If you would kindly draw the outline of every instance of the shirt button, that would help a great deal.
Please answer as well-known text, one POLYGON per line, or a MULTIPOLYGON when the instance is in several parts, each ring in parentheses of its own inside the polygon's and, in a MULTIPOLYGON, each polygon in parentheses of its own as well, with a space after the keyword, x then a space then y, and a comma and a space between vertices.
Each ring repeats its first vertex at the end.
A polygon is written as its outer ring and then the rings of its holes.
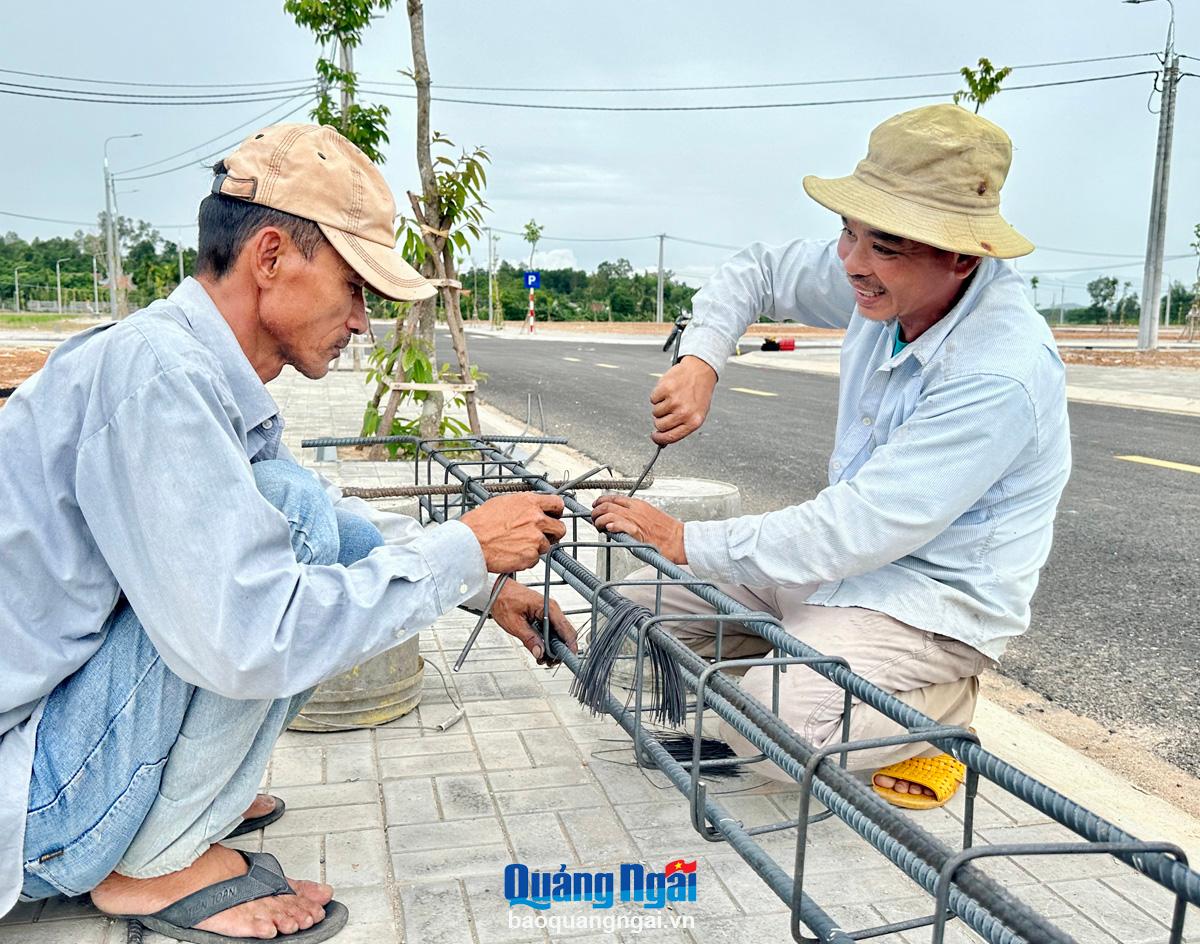
POLYGON ((863 426, 871 426, 873 421, 870 416, 863 416, 862 420, 863 426))
POLYGON ((839 461, 834 461, 832 464, 832 468, 836 471, 840 471, 842 468, 842 463, 839 461))
POLYGON ((274 424, 272 419, 267 419, 263 421, 262 426, 263 429, 270 430, 274 424))
POLYGON ((459 586, 458 590, 459 594, 463 594, 464 595, 468 592, 469 588, 467 584, 464 583, 459 586))

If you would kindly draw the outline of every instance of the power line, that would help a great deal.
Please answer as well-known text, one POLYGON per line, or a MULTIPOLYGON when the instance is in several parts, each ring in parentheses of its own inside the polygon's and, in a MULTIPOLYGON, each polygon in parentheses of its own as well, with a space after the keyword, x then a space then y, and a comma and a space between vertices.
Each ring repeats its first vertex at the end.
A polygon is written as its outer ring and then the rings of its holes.
MULTIPOLYGON (((36 216, 0 210, 0 216, 12 217, 27 220, 79 226, 96 227, 98 224, 96 220, 89 221, 69 220, 36 216)), ((188 228, 196 226, 196 223, 178 224, 149 223, 156 228, 188 228)))
POLYGON ((214 105, 236 104, 271 101, 282 101, 294 96, 290 94, 252 98, 215 98, 197 101, 192 100, 168 99, 153 101, 127 98, 123 99, 111 98, 83 97, 92 94, 76 95, 62 95, 46 92, 23 90, 22 88, 4 87, 6 83, 0 83, 0 94, 34 98, 98 104, 165 106, 214 105))
MULTIPOLYGON (((539 240, 566 242, 625 242, 658 239, 658 234, 653 235, 620 237, 568 237, 548 235, 539 236, 539 240)), ((508 235, 524 237, 524 233, 516 231, 509 231, 491 226, 492 232, 508 235)))
MULTIPOLYGON (((488 101, 431 96, 432 101, 503 108, 519 108, 541 110, 610 112, 683 112, 760 110, 903 101, 952 97, 954 90, 944 92, 849 99, 768 103, 748 103, 721 105, 657 106, 610 106, 488 101)), ((1005 87, 1004 91, 1026 90, 1107 81, 1145 75, 1158 75, 1153 71, 1136 72, 1012 86, 1005 87)), ((416 94, 395 93, 363 88, 369 95, 415 100, 416 94)))
MULTIPOLYGON (((256 96, 264 95, 265 91, 245 92, 229 92, 194 94, 139 93, 123 92, 112 92, 101 90, 81 90, 51 86, 33 85, 0 80, 0 86, 21 89, 55 92, 75 93, 102 98, 185 100, 189 101, 219 97, 231 98, 235 100, 256 100, 256 96)), ((312 80, 289 88, 270 89, 270 94, 306 91, 315 87, 312 80)))
MULTIPOLYGON (((118 176, 158 165, 176 159, 224 138, 260 120, 283 106, 273 105, 265 111, 243 123, 216 136, 175 154, 141 165, 114 172, 118 176)), ((294 101, 294 98, 287 101, 294 101)))
MULTIPOLYGON (((1103 271, 1103 270, 1134 267, 1143 265, 1145 261, 1136 261, 1132 262, 1111 264, 1089 267, 1079 267, 1037 270, 1032 274, 1046 274, 1103 271)), ((1173 261, 1188 258, 1195 258, 1195 254, 1187 253, 1176 255, 1164 256, 1164 261, 1173 261)))
MULTIPOLYGON (((804 80, 780 82, 688 86, 634 87, 533 87, 452 85, 434 84, 434 88, 464 91, 529 92, 556 93, 639 93, 703 91, 747 90, 864 83, 940 77, 959 77, 962 71, 957 70, 878 76, 832 79, 804 80)), ((1013 70, 1042 68, 1140 58, 1157 54, 1153 52, 1054 61, 1013 66, 1013 70)), ((411 82, 383 82, 375 81, 374 85, 411 86, 411 82)))
POLYGON ((1131 259, 1144 259, 1144 254, 1132 253, 1126 254, 1122 254, 1103 252, 1097 252, 1069 249, 1058 248, 1038 244, 1036 250, 1076 255, 1080 255, 1092 257, 1126 258, 1131 259))
POLYGON ((237 83, 166 83, 113 80, 58 75, 7 69, 0 69, 0 73, 27 77, 71 82, 79 84, 91 84, 135 87, 156 88, 246 88, 299 84, 312 81, 308 79, 276 80, 261 82, 237 83))
MULTIPOLYGON (((228 144, 211 152, 182 164, 145 174, 114 177, 114 181, 133 181, 157 177, 183 170, 195 168, 205 162, 226 152, 228 144)), ((315 101, 314 97, 308 97, 288 112, 275 119, 272 124, 279 123, 315 101)), ((295 97, 287 101, 295 101, 295 97)))

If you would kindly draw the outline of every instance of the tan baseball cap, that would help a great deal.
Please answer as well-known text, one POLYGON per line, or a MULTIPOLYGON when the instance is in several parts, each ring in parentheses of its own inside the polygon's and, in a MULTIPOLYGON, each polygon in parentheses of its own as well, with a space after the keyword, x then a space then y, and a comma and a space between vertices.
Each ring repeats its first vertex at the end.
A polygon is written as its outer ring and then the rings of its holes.
POLYGON ((878 230, 951 251, 970 255, 1014 258, 1033 252, 1034 245, 1000 216, 1000 190, 1011 164, 1012 145, 1008 136, 999 126, 955 104, 938 104, 910 110, 886 120, 871 132, 867 154, 850 176, 831 179, 805 176, 803 186, 811 198, 837 213, 878 230))
POLYGON ((226 172, 213 178, 212 193, 263 205, 315 222, 345 262, 361 276, 373 292, 389 300, 410 301, 433 297, 437 289, 395 251, 395 201, 383 176, 365 154, 332 127, 293 123, 272 125, 249 136, 225 161, 226 172))

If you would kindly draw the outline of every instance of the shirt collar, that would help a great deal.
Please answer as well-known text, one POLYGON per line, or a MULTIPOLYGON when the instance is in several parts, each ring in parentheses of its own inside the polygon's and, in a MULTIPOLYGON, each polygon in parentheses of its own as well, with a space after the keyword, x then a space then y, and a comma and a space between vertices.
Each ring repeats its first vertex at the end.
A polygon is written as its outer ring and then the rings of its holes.
MULTIPOLYGON (((990 257, 983 257, 973 276, 971 282, 963 296, 950 312, 934 324, 897 354, 889 358, 886 365, 887 369, 893 369, 910 357, 924 367, 938 350, 948 335, 958 323, 974 310, 985 285, 993 280, 998 273, 999 261, 990 257)), ((891 330, 884 330, 888 345, 892 343, 891 330)), ((895 325, 895 319, 888 325, 895 325)))
POLYGON ((214 354, 223 368, 235 401, 245 420, 247 429, 254 429, 264 421, 279 415, 279 408, 256 373, 239 344, 232 330, 202 285, 192 277, 188 277, 169 295, 169 300, 182 311, 197 339, 214 354))

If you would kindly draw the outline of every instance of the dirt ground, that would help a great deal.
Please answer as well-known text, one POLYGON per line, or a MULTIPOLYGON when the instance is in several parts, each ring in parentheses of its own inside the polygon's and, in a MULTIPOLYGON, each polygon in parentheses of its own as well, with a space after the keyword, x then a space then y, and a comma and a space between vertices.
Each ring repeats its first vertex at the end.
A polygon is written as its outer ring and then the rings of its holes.
POLYGON ((1065 363, 1101 366, 1183 369, 1200 369, 1200 349, 1177 350, 1163 349, 1152 351, 1060 348, 1059 353, 1065 363))
MULTIPOLYGON (((15 387, 42 366, 49 354, 48 350, 28 348, 0 348, 0 390, 15 387)), ((0 398, 0 407, 4 401, 0 398)))

